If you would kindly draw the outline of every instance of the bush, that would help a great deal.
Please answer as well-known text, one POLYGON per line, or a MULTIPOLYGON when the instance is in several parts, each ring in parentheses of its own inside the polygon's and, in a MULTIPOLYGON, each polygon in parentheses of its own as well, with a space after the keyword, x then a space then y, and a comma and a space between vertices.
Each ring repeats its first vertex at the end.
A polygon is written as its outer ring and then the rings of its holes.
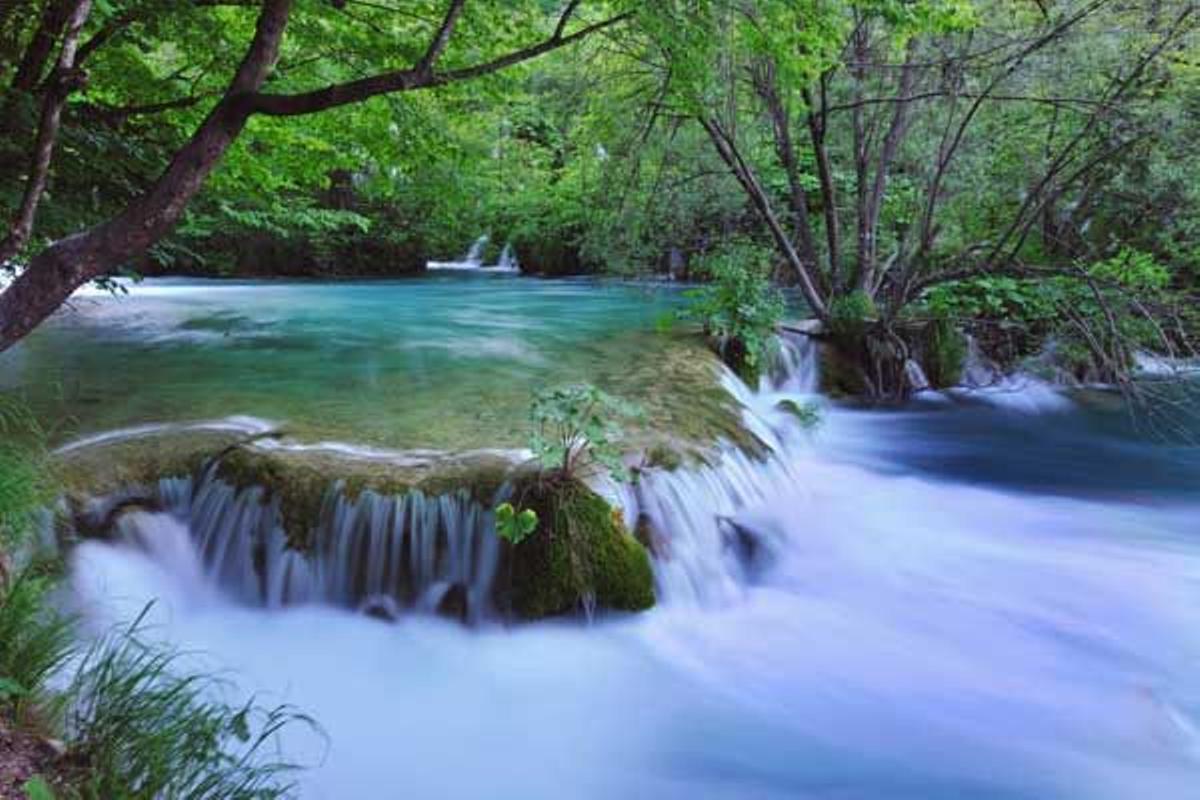
POLYGON ((865 332, 867 327, 879 314, 874 300, 863 290, 856 290, 848 294, 836 297, 831 301, 829 310, 831 331, 837 336, 854 338, 859 337, 865 332))
POLYGON ((782 294, 770 283, 771 252, 751 244, 735 242, 697 260, 696 272, 712 280, 712 284, 689 292, 691 304, 683 313, 683 317, 699 322, 726 363, 746 379, 755 377, 765 361, 777 326, 786 311, 782 294))
POLYGON ((586 383, 544 390, 535 394, 530 411, 533 427, 529 446, 543 467, 558 471, 565 477, 584 477, 597 470, 606 471, 616 480, 627 480, 630 474, 621 460, 621 451, 618 443, 623 433, 617 420, 637 417, 641 412, 635 407, 586 383))

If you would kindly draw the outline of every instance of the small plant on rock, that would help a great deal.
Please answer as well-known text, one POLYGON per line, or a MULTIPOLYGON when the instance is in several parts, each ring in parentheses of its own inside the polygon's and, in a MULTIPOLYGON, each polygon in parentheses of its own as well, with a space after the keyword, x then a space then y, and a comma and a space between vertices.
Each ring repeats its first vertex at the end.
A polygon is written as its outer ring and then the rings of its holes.
POLYGON ((622 461, 619 441, 623 432, 618 420, 636 418, 642 413, 637 407, 610 395, 589 384, 579 384, 545 390, 536 394, 531 406, 531 418, 534 427, 529 446, 543 467, 557 471, 563 478, 582 478, 597 471, 606 472, 619 481, 629 480, 629 472, 622 461))

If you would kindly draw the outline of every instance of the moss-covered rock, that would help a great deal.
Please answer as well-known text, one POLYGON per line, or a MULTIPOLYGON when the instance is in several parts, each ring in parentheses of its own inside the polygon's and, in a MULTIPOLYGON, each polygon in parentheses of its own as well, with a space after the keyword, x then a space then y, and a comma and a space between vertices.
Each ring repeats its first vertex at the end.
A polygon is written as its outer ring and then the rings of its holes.
POLYGON ((55 475, 68 498, 101 496, 136 486, 152 486, 163 478, 195 475, 209 459, 246 438, 246 434, 224 430, 192 428, 188 429, 166 429, 142 435, 134 435, 75 447, 55 453, 52 460, 55 475))
POLYGON ((514 505, 537 512, 540 525, 534 534, 507 552, 511 584, 500 583, 501 607, 508 607, 521 619, 535 619, 568 613, 579 609, 589 594, 599 608, 636 612, 652 607, 655 601, 653 575, 647 550, 627 530, 618 511, 577 480, 535 477, 522 481, 514 495, 514 505))
POLYGON ((113 507, 154 496, 153 489, 161 478, 197 476, 215 463, 215 476, 236 489, 262 488, 264 501, 277 500, 290 544, 299 549, 308 548, 329 490, 337 485, 350 500, 369 490, 382 495, 399 495, 417 489, 430 496, 464 491, 473 499, 488 507, 512 471, 514 460, 510 454, 500 451, 449 453, 426 451, 361 455, 322 448, 267 447, 243 434, 201 429, 163 431, 79 447, 55 456, 55 466, 75 516, 90 505, 90 498, 110 497, 113 507))

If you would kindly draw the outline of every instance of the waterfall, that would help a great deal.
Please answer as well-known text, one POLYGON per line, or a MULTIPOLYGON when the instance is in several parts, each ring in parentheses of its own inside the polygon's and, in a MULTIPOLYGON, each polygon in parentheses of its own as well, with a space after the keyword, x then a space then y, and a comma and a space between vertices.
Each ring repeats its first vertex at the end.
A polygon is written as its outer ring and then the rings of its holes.
POLYGON ((238 489, 207 473, 199 478, 162 479, 156 490, 164 514, 136 513, 123 515, 117 529, 121 538, 149 554, 189 584, 197 583, 200 574, 243 603, 273 608, 304 603, 325 603, 393 618, 400 610, 447 613, 475 623, 491 613, 491 594, 500 552, 490 512, 463 491, 433 497, 416 490, 403 495, 382 495, 368 490, 352 498, 337 484, 325 496, 307 553, 289 546, 279 499, 254 486, 238 489), (181 525, 191 538, 182 549, 195 554, 190 560, 162 529, 167 524, 181 525))
POLYGON ((727 444, 709 465, 668 471, 654 470, 645 475, 634 490, 632 514, 650 531, 659 602, 670 605, 720 605, 735 600, 760 567, 764 566, 784 544, 784 533, 764 525, 742 526, 738 515, 770 503, 775 496, 804 494, 801 464, 808 446, 808 429, 789 408, 814 402, 820 378, 817 346, 810 337, 799 335, 783 336, 755 391, 730 372, 725 373, 725 386, 742 405, 745 425, 768 447, 762 458, 727 444))
POLYGON ((483 262, 483 252, 491 238, 485 233, 475 240, 462 260, 467 264, 472 264, 476 266, 481 266, 483 262))
POLYGON ((1027 372, 1005 373, 1000 366, 986 357, 974 337, 968 336, 961 386, 950 391, 954 395, 976 399, 1001 408, 1024 413, 1037 413, 1067 410, 1072 406, 1071 400, 1063 394, 1061 385, 1049 382, 1027 372))
POLYGON ((511 244, 505 244, 497 264, 489 266, 484 264, 484 252, 490 240, 489 236, 485 234, 476 239, 464 256, 459 261, 430 261, 426 263, 427 269, 434 270, 493 272, 503 272, 514 273, 519 271, 519 266, 511 244))
POLYGON ((519 271, 519 264, 513 249, 511 243, 506 243, 501 253, 500 258, 496 266, 496 270, 509 271, 519 271))

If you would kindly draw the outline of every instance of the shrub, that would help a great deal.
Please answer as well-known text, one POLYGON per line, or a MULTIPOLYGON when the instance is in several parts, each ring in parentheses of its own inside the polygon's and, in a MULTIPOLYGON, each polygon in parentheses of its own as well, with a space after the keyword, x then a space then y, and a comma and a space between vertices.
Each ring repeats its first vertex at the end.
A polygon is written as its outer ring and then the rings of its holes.
POLYGON ((699 322, 724 360, 744 377, 751 377, 759 371, 773 340, 776 327, 784 315, 785 303, 782 295, 770 282, 771 260, 770 251, 745 243, 735 242, 697 260, 696 272, 712 280, 711 284, 689 292, 691 303, 682 313, 684 317, 699 322))
POLYGON ((607 471, 615 480, 628 480, 629 473, 622 461, 619 443, 623 431, 617 420, 639 417, 640 412, 636 407, 587 384, 579 384, 539 391, 534 397, 530 412, 533 425, 530 447, 543 467, 556 470, 566 477, 582 477, 596 470, 607 471))

